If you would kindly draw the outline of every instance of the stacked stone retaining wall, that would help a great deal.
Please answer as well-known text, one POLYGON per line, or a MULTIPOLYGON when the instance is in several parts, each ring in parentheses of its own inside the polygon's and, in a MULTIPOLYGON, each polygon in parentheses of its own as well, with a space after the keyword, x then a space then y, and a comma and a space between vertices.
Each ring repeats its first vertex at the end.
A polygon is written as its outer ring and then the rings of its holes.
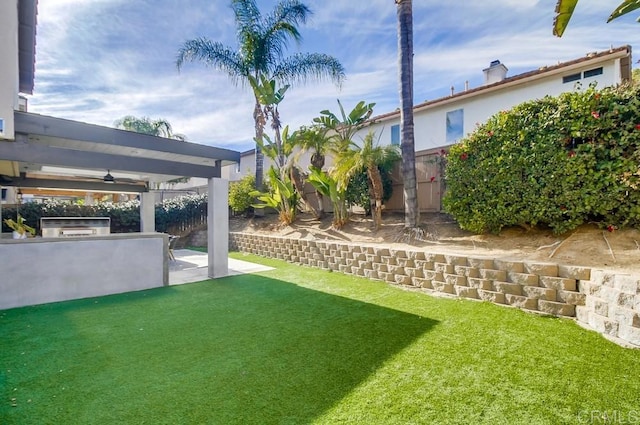
POLYGON ((566 266, 550 263, 518 261, 434 253, 417 250, 393 249, 332 241, 320 241, 243 233, 230 233, 230 249, 283 260, 290 262, 423 289, 429 292, 463 298, 480 300, 556 316, 572 317, 610 338, 640 347, 640 276, 614 275, 584 267, 566 266))

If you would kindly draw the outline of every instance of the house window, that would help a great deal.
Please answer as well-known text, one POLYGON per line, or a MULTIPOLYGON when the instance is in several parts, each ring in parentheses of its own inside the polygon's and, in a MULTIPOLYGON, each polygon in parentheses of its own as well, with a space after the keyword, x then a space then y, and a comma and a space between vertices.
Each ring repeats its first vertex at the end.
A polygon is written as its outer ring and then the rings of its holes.
POLYGON ((598 67, 590 70, 584 71, 584 78, 587 78, 603 74, 603 69, 602 67, 598 67))
POLYGON ((1 192, 0 200, 5 201, 7 196, 7 189, 2 187, 1 192))
POLYGON ((391 128, 391 145, 400 145, 400 129, 399 125, 392 125, 391 128))
POLYGON ((4 119, 1 119, 0 117, 0 135, 3 135, 4 133, 4 119))
POLYGON ((575 73, 577 74, 573 74, 565 76, 562 79, 563 83, 567 83, 579 80, 581 79, 581 73, 575 73))
POLYGON ((462 138, 463 134, 463 109, 458 109, 451 111, 447 112, 446 117, 446 141, 450 143, 454 142, 462 138))

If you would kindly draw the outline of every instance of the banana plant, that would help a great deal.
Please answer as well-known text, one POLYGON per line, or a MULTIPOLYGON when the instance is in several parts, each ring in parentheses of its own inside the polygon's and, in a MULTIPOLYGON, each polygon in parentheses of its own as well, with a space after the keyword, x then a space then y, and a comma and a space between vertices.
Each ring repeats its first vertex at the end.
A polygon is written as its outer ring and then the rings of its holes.
POLYGON ((338 149, 344 143, 351 141, 356 132, 365 126, 368 119, 371 117, 375 103, 367 103, 360 101, 351 111, 347 116, 339 99, 337 100, 340 111, 340 118, 335 114, 328 110, 324 110, 320 112, 320 116, 313 119, 314 123, 318 124, 326 129, 331 130, 334 134, 334 144, 338 145, 338 149))
POLYGON ((337 179, 326 172, 315 167, 311 166, 308 178, 308 182, 313 185, 315 189, 323 195, 331 200, 333 207, 333 220, 332 224, 334 228, 339 229, 343 227, 349 220, 349 214, 346 196, 346 189, 339 186, 337 179))
POLYGON ((272 165, 269 170, 268 174, 270 190, 266 192, 252 191, 250 195, 263 203, 251 205, 255 208, 261 209, 268 208, 273 208, 278 212, 280 223, 288 225, 294 222, 296 218, 297 208, 299 197, 289 176, 280 174, 272 165))
MULTIPOLYGON (((556 4, 555 15, 553 26, 553 34, 558 37, 562 37, 563 34, 573 14, 575 8, 579 0, 558 0, 556 4)), ((640 8, 640 0, 625 0, 613 11, 607 20, 607 23, 634 10, 640 8)), ((640 18, 638 20, 640 23, 640 18)))

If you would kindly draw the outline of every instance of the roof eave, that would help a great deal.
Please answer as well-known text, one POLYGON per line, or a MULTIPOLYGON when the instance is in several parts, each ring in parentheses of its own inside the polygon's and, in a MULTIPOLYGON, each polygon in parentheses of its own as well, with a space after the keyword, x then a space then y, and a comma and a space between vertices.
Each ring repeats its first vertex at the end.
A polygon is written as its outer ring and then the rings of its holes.
MULTIPOLYGON (((631 51, 631 46, 627 45, 559 64, 554 66, 542 67, 537 70, 526 72, 486 86, 482 86, 455 94, 454 95, 428 101, 414 106, 414 113, 429 109, 436 106, 440 106, 459 101, 469 97, 475 96, 479 93, 489 93, 544 78, 555 75, 569 72, 575 69, 581 68, 587 65, 603 62, 605 60, 610 60, 622 58, 629 56, 631 51)), ((392 112, 384 114, 371 118, 371 123, 386 121, 392 119, 396 119, 399 115, 401 111, 397 110, 392 112)))
POLYGON ((19 55, 19 93, 33 94, 34 86, 35 64, 36 38, 37 14, 37 6, 38 0, 18 0, 18 7, 19 33, 18 41, 19 55))

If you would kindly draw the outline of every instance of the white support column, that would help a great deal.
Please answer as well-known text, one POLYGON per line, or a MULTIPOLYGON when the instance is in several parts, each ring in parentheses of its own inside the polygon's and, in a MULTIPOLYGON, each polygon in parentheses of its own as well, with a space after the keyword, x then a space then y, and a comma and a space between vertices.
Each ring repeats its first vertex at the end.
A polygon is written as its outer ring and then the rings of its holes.
POLYGON ((140 210, 141 232, 155 232, 155 198, 154 193, 150 192, 142 192, 140 198, 140 210))
POLYGON ((229 219, 228 214, 228 181, 220 178, 210 178, 208 181, 208 227, 207 231, 208 249, 208 276, 211 278, 223 277, 228 275, 228 248, 229 242, 228 223, 229 219))

